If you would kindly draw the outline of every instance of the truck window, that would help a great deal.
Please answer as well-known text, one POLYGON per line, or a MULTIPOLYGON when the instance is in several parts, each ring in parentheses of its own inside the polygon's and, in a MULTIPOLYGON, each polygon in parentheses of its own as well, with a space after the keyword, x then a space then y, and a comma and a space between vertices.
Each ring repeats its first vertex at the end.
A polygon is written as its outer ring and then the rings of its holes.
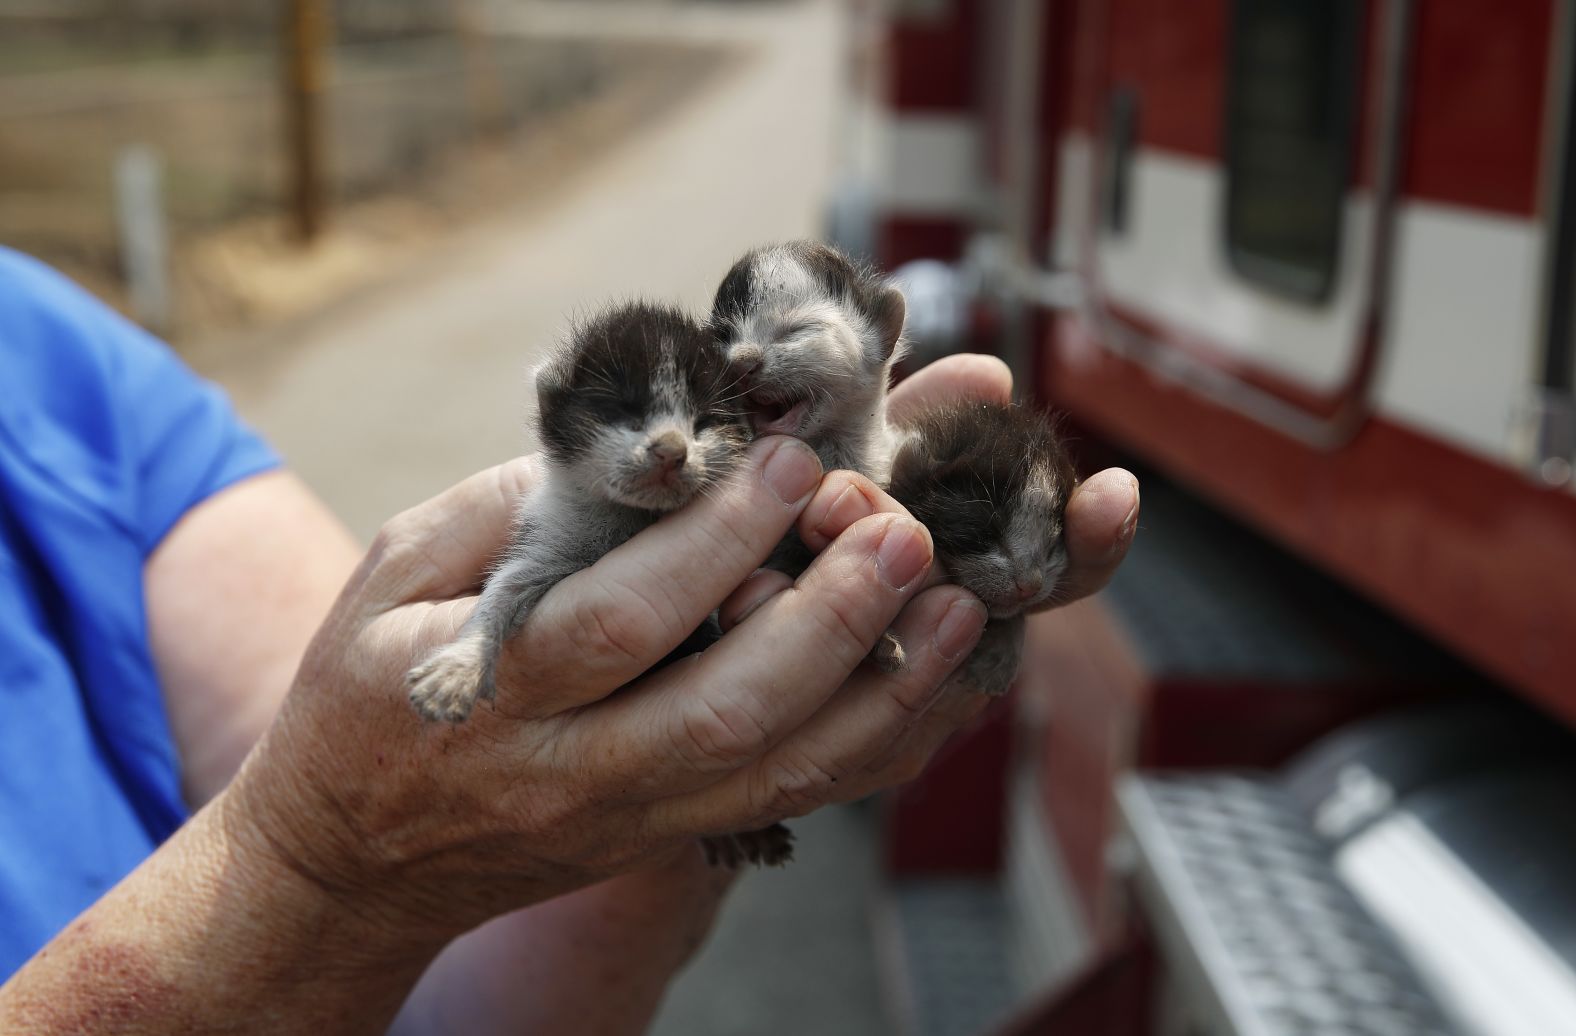
POLYGON ((1232 12, 1229 80, 1226 98, 1226 243, 1231 265, 1243 277, 1276 292, 1314 303, 1325 301, 1335 283, 1349 170, 1358 69, 1358 4, 1353 0, 1235 0, 1232 12))

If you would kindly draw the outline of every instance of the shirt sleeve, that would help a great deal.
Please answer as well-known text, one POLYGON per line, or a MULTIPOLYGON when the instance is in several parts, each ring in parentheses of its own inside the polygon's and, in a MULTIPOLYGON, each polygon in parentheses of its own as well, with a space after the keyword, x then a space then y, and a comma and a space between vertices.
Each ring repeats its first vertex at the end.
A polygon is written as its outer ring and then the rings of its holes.
POLYGON ((66 490, 103 512, 148 554, 187 511, 216 492, 248 476, 276 467, 279 458, 235 413, 225 393, 190 370, 170 348, 46 266, 12 251, 0 249, 0 384, 8 381, 19 391, 0 395, 0 421, 7 425, 14 443, 66 490))

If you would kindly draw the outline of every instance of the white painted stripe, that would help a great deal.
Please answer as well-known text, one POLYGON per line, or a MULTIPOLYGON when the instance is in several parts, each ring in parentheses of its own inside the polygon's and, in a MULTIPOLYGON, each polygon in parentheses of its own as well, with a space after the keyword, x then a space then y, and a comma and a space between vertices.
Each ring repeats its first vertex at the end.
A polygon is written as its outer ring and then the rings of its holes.
POLYGON ((1339 384, 1355 352, 1367 271, 1370 205, 1365 195, 1348 203, 1336 286, 1328 304, 1312 305, 1280 296, 1243 278, 1229 264, 1224 240, 1223 181, 1218 165, 1183 156, 1146 149, 1135 155, 1131 175, 1127 230, 1119 236, 1102 231, 1099 240, 1099 274, 1111 301, 1203 338, 1232 355, 1314 389, 1331 390, 1339 384))
POLYGON ((1465 1031, 1500 1036, 1537 1036, 1570 1031, 1576 1022, 1576 997, 1571 966, 1556 951, 1415 817, 1402 812, 1364 832, 1340 850, 1336 868, 1373 913, 1396 938, 1422 978, 1465 1031))
POLYGON ((1533 222, 1443 206, 1407 203, 1398 215, 1392 307, 1387 325, 1376 396, 1380 411, 1455 444, 1502 462, 1512 462, 1515 415, 1529 397, 1538 352, 1535 339, 1541 235, 1533 222))
POLYGON ((1072 131, 1063 137, 1059 151, 1059 168, 1052 240, 1051 266, 1061 269, 1076 269, 1080 262, 1080 241, 1088 223, 1093 217, 1095 145, 1087 133, 1072 131))
MULTIPOLYGON (((1513 418, 1527 398, 1537 356, 1535 337, 1541 228, 1529 220, 1420 201, 1403 201, 1397 213, 1393 276, 1375 395, 1377 411, 1432 436, 1502 463, 1511 463, 1515 447, 1513 418)), ((1341 263, 1331 300, 1317 306, 1290 300, 1241 277, 1229 264, 1224 246, 1223 177, 1217 164, 1145 148, 1133 160, 1128 231, 1123 235, 1098 234, 1098 274, 1113 302, 1187 333, 1235 357, 1317 392, 1336 388, 1356 357, 1368 275, 1371 203, 1366 193, 1354 192, 1346 208, 1341 263)), ((1094 145, 1084 134, 1072 134, 1062 142, 1057 256, 1076 263, 1078 241, 1088 221, 1098 219, 1094 197, 1094 145)))
POLYGON ((970 218, 978 211, 984 180, 980 168, 982 136, 976 119, 968 115, 893 115, 884 126, 888 167, 882 182, 881 208, 891 214, 970 218))

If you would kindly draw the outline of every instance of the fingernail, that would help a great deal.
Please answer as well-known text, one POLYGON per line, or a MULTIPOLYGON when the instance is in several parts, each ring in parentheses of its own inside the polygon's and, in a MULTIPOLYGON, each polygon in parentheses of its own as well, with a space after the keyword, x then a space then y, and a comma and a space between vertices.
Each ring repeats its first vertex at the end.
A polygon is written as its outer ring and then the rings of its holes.
POLYGON ((874 508, 868 498, 854 486, 849 485, 826 510, 825 514, 813 525, 817 532, 829 539, 835 538, 838 533, 862 518, 874 513, 874 508))
POLYGON ((969 597, 953 602, 936 628, 934 642, 938 654, 948 662, 954 662, 974 647, 981 635, 988 616, 985 606, 976 599, 969 597))
POLYGON ((932 544, 922 525, 912 519, 896 518, 889 525, 876 553, 878 574, 890 589, 901 590, 910 585, 927 567, 932 557, 932 544))
POLYGON ((762 474, 763 482, 784 505, 793 506, 801 502, 817 485, 821 476, 821 466, 814 452, 801 442, 791 439, 785 439, 778 444, 766 461, 762 474))
POLYGON ((1118 536, 1118 543, 1122 546, 1127 546, 1135 535, 1139 509, 1136 504, 1125 519, 1118 536))
POLYGON ((1113 553, 1118 553, 1126 549, 1130 544, 1136 532, 1136 526, 1140 508, 1139 487, 1135 478, 1132 485, 1135 501, 1123 522, 1113 547, 1113 553))

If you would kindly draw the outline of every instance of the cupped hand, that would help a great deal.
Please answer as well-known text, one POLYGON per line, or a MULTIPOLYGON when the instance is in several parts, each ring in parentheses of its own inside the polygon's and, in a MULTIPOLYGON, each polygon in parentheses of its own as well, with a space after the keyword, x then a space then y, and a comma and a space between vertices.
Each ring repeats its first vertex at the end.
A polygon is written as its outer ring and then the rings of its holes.
POLYGON ((432 949, 484 919, 652 861, 702 836, 759 827, 835 799, 837 774, 865 766, 926 703, 977 637, 984 613, 960 589, 925 586, 932 557, 928 533, 905 514, 881 513, 853 523, 824 550, 797 585, 701 655, 646 673, 759 565, 815 495, 822 476, 812 451, 797 441, 774 437, 755 444, 743 470, 718 491, 660 522, 549 592, 512 644, 500 670, 497 702, 458 726, 423 724, 405 701, 402 675, 412 662, 453 635, 471 607, 488 561, 507 536, 511 508, 541 472, 529 459, 484 472, 388 523, 313 642, 279 717, 226 795, 226 814, 239 842, 272 855, 375 922, 381 936, 432 949), (881 632, 894 623, 936 648, 894 683, 866 674, 859 665, 881 632), (814 723, 834 698, 842 716, 834 739, 821 739, 814 723), (702 814, 680 804, 710 789, 720 789, 702 814))
MULTIPOLYGON (((1140 491, 1135 476, 1121 468, 1110 468, 1092 474, 1077 487, 1067 505, 1065 533, 1069 563, 1056 604, 1062 606, 1095 593, 1107 583, 1126 554, 1136 530, 1140 491)), ((904 725, 885 752, 839 782, 838 799, 849 801, 912 779, 921 772, 941 745, 989 704, 991 698, 956 687, 939 696, 904 725)), ((964 398, 1003 403, 1011 400, 1012 384, 1010 369, 995 357, 966 354, 944 358, 916 372, 893 390, 888 410, 895 419, 931 405, 964 398)), ((798 522, 798 530, 811 550, 822 550, 852 525, 874 514, 908 514, 903 506, 863 476, 845 470, 829 473, 798 522)), ((782 573, 761 569, 723 604, 720 615, 724 629, 731 629, 793 583, 782 573)))
MULTIPOLYGON (((458 726, 423 724, 406 703, 402 676, 413 662, 452 637, 470 611, 490 560, 506 540, 514 503, 543 473, 531 457, 482 472, 385 526, 311 646, 281 714, 228 793, 226 810, 241 842, 279 859, 349 904, 387 938, 431 950, 484 919, 669 856, 701 836, 756 828, 909 777, 975 706, 938 698, 944 680, 975 643, 986 615, 977 601, 957 587, 930 585, 931 545, 927 532, 875 486, 845 472, 823 479, 812 451, 791 439, 756 442, 741 473, 715 492, 666 518, 547 594, 499 664, 498 699, 458 726), (794 524, 820 555, 793 586, 762 586, 755 569, 794 524), (704 653, 652 671, 723 599, 730 632, 704 653), (889 626, 910 646, 908 669, 888 676, 860 663, 889 626)), ((1085 484, 1068 508, 1073 580, 1085 594, 1098 587, 1126 549, 1137 485, 1123 473, 1104 473, 1085 484)), ((960 358, 922 371, 893 394, 894 410, 946 394, 1005 399, 1011 386, 1003 366, 981 358, 960 358)))

